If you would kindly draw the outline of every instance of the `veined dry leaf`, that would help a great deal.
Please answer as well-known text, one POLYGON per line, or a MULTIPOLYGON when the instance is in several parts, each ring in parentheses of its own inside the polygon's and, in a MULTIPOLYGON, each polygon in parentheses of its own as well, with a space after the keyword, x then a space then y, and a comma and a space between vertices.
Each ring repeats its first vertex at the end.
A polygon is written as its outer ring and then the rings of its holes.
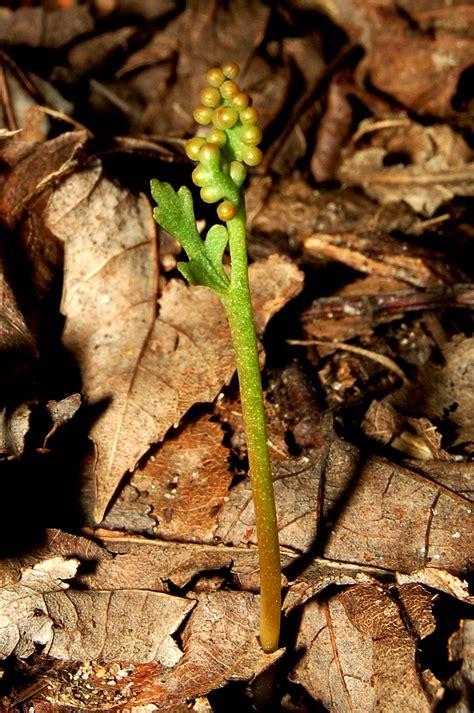
MULTIPOLYGON (((207 542, 212 543, 218 512, 227 494, 233 476, 227 462, 230 452, 222 444, 224 433, 220 424, 212 421, 207 414, 189 424, 175 436, 168 438, 155 455, 150 456, 145 464, 134 472, 129 484, 124 489, 132 488, 139 493, 144 493, 140 500, 143 507, 149 506, 149 516, 155 520, 153 534, 165 540, 207 542)), ((115 503, 108 514, 104 524, 114 517, 115 503)), ((123 529, 127 528, 126 511, 124 511, 123 529)), ((113 525, 117 529, 117 517, 113 525)))
MULTIPOLYGON (((321 434, 326 443, 319 449, 314 449, 306 456, 275 464, 273 476, 281 545, 335 560, 407 572, 426 566, 449 569, 452 573, 469 571, 472 556, 471 545, 474 529, 471 501, 461 494, 438 485, 414 471, 365 452, 337 438, 331 429, 329 418, 321 434)), ((255 542, 254 513, 249 482, 247 478, 231 490, 230 497, 219 513, 219 527, 216 533, 223 541, 236 545, 247 542, 255 542)))
POLYGON ((381 277, 398 280, 419 287, 425 287, 437 285, 441 283, 440 277, 430 267, 428 253, 417 249, 406 249, 402 243, 388 236, 366 236, 354 234, 337 234, 315 233, 305 239, 303 245, 304 251, 314 257, 319 258, 323 257, 333 261, 338 261, 366 274, 375 274, 381 277))
POLYGON ((44 650, 45 655, 65 661, 84 661, 101 659, 105 661, 118 661, 142 663, 155 661, 171 668, 181 659, 182 654, 172 635, 195 604, 192 600, 176 597, 163 593, 142 590, 88 591, 70 591, 66 592, 48 592, 43 596, 46 609, 54 624, 52 635, 44 650))
POLYGON ((46 224, 65 245, 65 277, 61 311, 67 316, 63 342, 81 369, 87 403, 103 409, 90 431, 96 447, 96 516, 100 519, 123 473, 134 466, 150 441, 138 420, 139 416, 150 421, 147 411, 148 393, 141 404, 133 405, 130 394, 136 381, 141 357, 154 322, 157 285, 157 270, 154 227, 149 204, 144 196, 135 197, 125 190, 120 189, 102 175, 100 164, 72 175, 52 195, 46 213, 46 224), (129 434, 125 440, 124 423, 129 434))
POLYGON ((419 584, 444 593, 466 602, 474 603, 474 598, 469 595, 468 582, 459 580, 459 578, 447 571, 432 567, 420 569, 409 574, 397 573, 396 578, 399 585, 419 584))
POLYGON ((474 621, 471 619, 462 619, 459 628, 451 637, 449 643, 449 657, 451 661, 461 661, 461 666, 446 684, 446 688, 450 691, 454 691, 456 695, 456 701, 447 709, 449 713, 469 713, 472 709, 472 691, 474 684, 474 621))
POLYGON ((399 585, 397 589, 399 598, 407 619, 411 624, 413 630, 421 640, 433 633, 436 627, 436 620, 433 611, 433 604, 439 596, 415 581, 407 583, 399 585))
MULTIPOLYGON (((155 232, 149 204, 144 197, 136 198, 117 188, 101 175, 99 166, 72 176, 52 195, 48 211, 48 225, 65 243, 65 282, 62 310, 67 317, 63 341, 81 369, 86 401, 103 407, 90 432, 96 450, 94 519, 99 521, 125 472, 133 469, 152 443, 159 442, 194 403, 212 401, 231 378, 235 367, 224 310, 217 296, 206 288, 190 288, 179 281, 171 281, 159 302, 159 315, 155 322, 156 277, 155 232)), ((251 283, 256 303, 256 321, 260 327, 288 300, 301 290, 303 276, 290 261, 275 256, 251 269, 251 283)))
POLYGON ((0 658, 6 658, 13 653, 19 657, 28 657, 34 652, 36 644, 46 645, 52 639, 54 622, 48 611, 45 598, 49 594, 67 589, 69 585, 64 580, 74 578, 79 562, 75 559, 65 559, 60 556, 37 563, 33 567, 24 569, 18 582, 5 584, 0 590, 0 658))
POLYGON ((26 45, 30 47, 37 47, 58 48, 67 44, 79 36, 94 30, 94 20, 88 7, 84 5, 72 5, 65 9, 59 8, 53 10, 42 7, 20 7, 14 10, 0 7, 0 43, 8 45, 26 45))
POLYGON ((312 601, 304 606, 296 647, 305 651, 293 672, 292 678, 303 685, 314 698, 322 702, 331 713, 394 713, 399 710, 408 713, 430 713, 432 703, 419 677, 415 664, 416 646, 401 618, 397 603, 378 585, 367 584, 352 587, 324 602, 312 601))
POLYGON ((173 670, 160 675, 156 680, 150 679, 148 689, 144 686, 135 702, 142 704, 153 701, 160 708, 168 706, 167 710, 171 710, 186 698, 194 698, 221 687, 230 681, 248 681, 270 666, 283 654, 282 648, 272 654, 265 654, 260 648, 256 634, 258 627, 258 597, 249 593, 228 591, 201 595, 182 633, 184 656, 173 670))
POLYGON ((439 206, 457 196, 472 196, 474 192, 474 163, 470 162, 453 168, 442 155, 435 156, 421 165, 407 165, 387 166, 383 163, 389 155, 385 149, 374 147, 360 150, 344 160, 338 172, 339 179, 347 184, 362 186, 369 196, 376 198, 381 204, 404 201, 418 213, 427 216, 432 216, 439 206))

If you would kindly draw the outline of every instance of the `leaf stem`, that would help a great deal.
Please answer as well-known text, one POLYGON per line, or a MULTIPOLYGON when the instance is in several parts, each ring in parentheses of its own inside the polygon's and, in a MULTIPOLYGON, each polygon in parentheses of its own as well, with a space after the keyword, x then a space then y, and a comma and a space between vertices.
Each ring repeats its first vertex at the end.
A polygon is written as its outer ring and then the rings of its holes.
POLYGON ((230 288, 221 296, 227 313, 235 354, 240 389, 243 420, 246 437, 256 522, 260 568, 260 644, 265 652, 271 652, 278 648, 280 628, 281 606, 281 568, 276 515, 271 474, 256 333, 250 294, 245 228, 245 207, 243 194, 241 193, 236 216, 227 223, 232 270, 230 288))

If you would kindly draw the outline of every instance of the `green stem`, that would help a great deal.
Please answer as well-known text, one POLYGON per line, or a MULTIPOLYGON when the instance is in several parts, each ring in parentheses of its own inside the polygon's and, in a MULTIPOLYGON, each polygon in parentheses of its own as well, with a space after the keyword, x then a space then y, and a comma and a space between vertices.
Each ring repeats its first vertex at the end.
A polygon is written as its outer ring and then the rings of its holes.
POLYGON ((275 505, 267 439, 266 424, 254 320, 249 286, 245 226, 245 212, 244 199, 242 194, 237 215, 227 223, 232 270, 230 288, 222 297, 229 322, 236 360, 240 391, 244 427, 246 438, 255 513, 260 567, 260 643, 264 651, 271 652, 278 648, 280 628, 281 606, 281 568, 275 505))

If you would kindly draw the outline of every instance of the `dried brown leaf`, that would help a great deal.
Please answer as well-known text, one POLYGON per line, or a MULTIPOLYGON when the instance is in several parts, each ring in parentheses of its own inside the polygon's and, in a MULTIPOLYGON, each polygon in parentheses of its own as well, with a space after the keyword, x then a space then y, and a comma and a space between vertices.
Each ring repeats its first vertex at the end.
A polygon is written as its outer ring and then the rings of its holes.
POLYGON ((415 713, 430 713, 431 702, 418 675, 415 662, 416 647, 401 618, 396 602, 379 586, 367 584, 352 587, 324 602, 312 601, 304 607, 296 646, 306 650, 293 673, 293 679, 302 684, 315 699, 321 701, 332 713, 361 712, 393 713, 400 710, 415 713))
MULTIPOLYGON (((307 456, 277 463, 274 469, 274 485, 279 524, 280 545, 302 551, 309 551, 333 560, 385 568, 408 573, 423 566, 443 567, 455 572, 469 571, 472 554, 470 545, 474 529, 471 503, 466 497, 435 483, 429 478, 377 456, 368 454, 337 438, 326 419, 326 426, 322 433, 325 442, 322 448, 308 452, 307 456)), ((249 481, 245 480, 232 489, 229 499, 220 512, 217 534, 223 541, 238 544, 255 541, 254 514, 249 481)))
POLYGON ((376 235, 369 237, 353 234, 334 234, 316 233, 304 239, 303 248, 308 254, 318 258, 322 257, 334 261, 338 261, 366 274, 375 274, 382 277, 398 280, 419 287, 426 287, 440 284, 440 277, 430 266, 427 253, 420 250, 406 250, 401 242, 388 236, 376 235))
POLYGON ((67 592, 49 592, 44 595, 46 609, 54 624, 53 634, 44 651, 46 655, 65 661, 86 661, 90 660, 119 661, 135 663, 158 662, 167 667, 173 667, 183 655, 171 636, 194 606, 192 601, 158 592, 129 590, 99 591, 69 591, 67 592))
POLYGON ((84 5, 75 5, 65 9, 47 10, 42 7, 20 7, 13 11, 6 8, 0 8, 0 43, 7 45, 26 45, 30 47, 38 47, 57 48, 62 47, 81 35, 93 31, 95 23, 89 9, 84 5))
POLYGON ((70 131, 44 143, 26 142, 14 139, 0 143, 0 157, 13 167, 7 176, 0 195, 0 220, 4 221, 9 227, 13 227, 21 213, 31 199, 73 170, 78 164, 82 150, 87 140, 87 133, 83 131, 70 131))
POLYGON ((194 698, 221 687, 230 681, 248 681, 267 668, 281 656, 283 649, 271 654, 265 654, 260 648, 256 635, 258 627, 258 597, 249 593, 231 591, 200 595, 197 604, 182 634, 184 655, 179 663, 173 670, 160 675, 157 681, 150 680, 148 693, 145 686, 135 702, 143 704, 153 701, 160 709, 166 705, 172 709, 186 698, 194 698))
POLYGON ((469 595, 468 582, 462 581, 457 577, 447 571, 437 568, 431 567, 429 568, 423 568, 410 574, 396 573, 397 582, 401 585, 419 584, 444 593, 463 601, 474 603, 474 598, 469 595))
POLYGON ((467 163, 459 167, 451 167, 443 156, 438 155, 421 165, 410 165, 386 166, 387 151, 381 148, 362 149, 343 161, 338 174, 340 179, 347 184, 362 186, 369 196, 373 197, 383 204, 404 201, 418 213, 427 216, 432 216, 439 206, 457 196, 472 196, 474 192, 474 163, 467 163))
MULTIPOLYGON (((210 420, 209 416, 204 416, 192 422, 175 436, 167 439, 157 453, 149 458, 144 466, 136 470, 131 479, 130 486, 143 493, 142 505, 150 507, 150 516, 155 519, 154 534, 163 539, 179 541, 213 542, 217 514, 227 494, 232 477, 227 461, 229 452, 222 444, 224 434, 220 425, 210 420)), ((113 518, 113 506, 110 514, 113 518)))
MULTIPOLYGON (((435 631, 436 625, 436 620, 433 611, 433 604, 438 596, 424 586, 414 581, 407 581, 407 584, 400 584, 397 589, 398 595, 406 617, 419 638, 422 639, 430 635, 435 631)), ((408 578, 408 576, 402 575, 402 577, 408 578)))
POLYGON ((29 353, 35 353, 35 345, 33 337, 27 326, 23 315, 20 310, 10 285, 6 278, 4 261, 0 253, 0 350, 4 352, 12 350, 29 353))
POLYGON ((7 412, 6 408, 0 411, 0 459, 5 458, 11 459, 18 458, 23 454, 26 436, 29 430, 31 411, 28 405, 22 404, 15 408, 12 412, 7 412))
POLYGON ((447 420, 456 427, 456 441, 460 443, 467 441, 474 441, 474 416, 472 395, 474 391, 474 338, 463 338, 455 338, 442 349, 445 363, 441 365, 429 363, 419 371, 416 382, 398 391, 390 397, 390 402, 396 407, 413 416, 424 416, 435 422, 442 423, 447 420))
POLYGON ((65 559, 61 557, 55 557, 26 568, 22 571, 18 582, 7 582, 0 590, 0 607, 1 617, 0 640, 0 658, 5 658, 13 654, 19 657, 27 657, 34 652, 36 644, 46 644, 52 639, 54 622, 48 611, 46 604, 46 595, 56 592, 60 592, 69 586, 64 580, 71 579, 75 575, 79 562, 74 559, 65 559))
POLYGON ((449 652, 451 661, 461 661, 461 666, 449 680, 446 686, 449 691, 454 691, 456 700, 447 710, 451 713, 469 713, 472 709, 472 691, 474 684, 474 621, 471 619, 462 619, 459 628, 451 637, 449 643, 449 652))
MULTIPOLYGON (((412 20, 401 12, 397 0, 369 0, 361 4, 358 0, 316 0, 312 6, 328 14, 334 22, 343 29, 354 43, 363 44, 367 55, 359 70, 360 78, 367 77, 378 90, 393 97, 412 111, 424 114, 432 114, 443 117, 453 113, 452 99, 457 89, 460 76, 464 70, 472 64, 473 40, 466 31, 466 25, 462 22, 462 33, 456 25, 430 25, 429 17, 436 18, 438 8, 431 5, 426 13, 419 3, 410 9, 414 16, 412 20), (411 26, 420 21, 420 26, 415 29, 411 26)), ((443 8, 445 13, 455 18, 459 9, 461 19, 466 4, 460 1, 455 3, 459 8, 453 9, 452 5, 443 8)))
POLYGON ((51 197, 46 216, 46 224, 65 245, 65 276, 62 309, 67 318, 63 338, 63 342, 82 370, 85 398, 89 404, 98 406, 104 410, 92 427, 91 436, 96 446, 97 492, 96 512, 99 519, 124 472, 133 467, 151 440, 147 433, 142 434, 137 417, 150 421, 147 411, 148 393, 142 404, 134 405, 130 394, 137 379, 137 372, 145 345, 154 321, 157 284, 155 244, 155 230, 148 201, 144 196, 135 197, 125 190, 121 190, 102 175, 100 165, 75 174, 61 184, 51 197), (122 432, 124 424, 130 436, 126 443, 122 432))

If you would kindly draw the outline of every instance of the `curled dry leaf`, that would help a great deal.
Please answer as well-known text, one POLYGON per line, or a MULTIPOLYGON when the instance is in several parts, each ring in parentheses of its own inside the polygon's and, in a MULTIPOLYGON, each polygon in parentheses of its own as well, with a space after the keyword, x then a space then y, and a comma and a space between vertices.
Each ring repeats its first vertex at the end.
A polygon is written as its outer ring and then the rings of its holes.
POLYGON ((449 691, 454 691, 456 696, 456 703, 449 708, 449 713, 469 713, 472 709, 472 691, 474 684, 474 620, 470 619, 462 619, 459 628, 451 637, 449 643, 449 657, 451 661, 461 662, 461 666, 449 680, 446 686, 449 691))
POLYGON ((296 646, 304 650, 302 657, 293 671, 292 678, 303 685, 311 695, 333 713, 347 713, 355 711, 362 713, 403 711, 409 713, 430 713, 432 703, 419 677, 415 664, 416 647, 401 618, 397 603, 380 586, 367 584, 352 587, 324 602, 312 601, 304 607, 296 646))
POLYGON ((0 252, 0 352, 5 352, 9 350, 31 353, 35 353, 35 343, 17 303, 12 290, 6 278, 3 258, 0 252))
POLYGON ((468 583, 459 579, 458 577, 444 570, 432 567, 428 568, 423 568, 409 574, 397 573, 396 578, 399 585, 419 584, 444 593, 466 602, 474 603, 474 598, 469 595, 468 583))
POLYGON ((441 283, 439 276, 430 266, 429 259, 432 255, 425 251, 407 248, 405 244, 388 236, 376 234, 371 237, 354 234, 335 234, 315 233, 304 240, 303 248, 309 255, 339 262, 361 272, 400 281, 419 287, 427 287, 436 285, 441 283))
POLYGON ((452 5, 444 7, 431 3, 426 13, 418 1, 404 13, 400 12, 400 3, 395 0, 367 0, 361 3, 356 0, 316 0, 312 6, 328 14, 334 22, 342 28, 354 43, 364 45, 366 56, 359 70, 360 80, 364 74, 373 86, 386 95, 390 95, 413 112, 444 117, 455 112, 451 102, 457 90, 460 76, 472 63, 474 39, 466 33, 466 22, 461 20, 462 30, 458 32, 455 23, 445 27, 437 22, 439 11, 450 12, 450 18, 459 14, 459 19, 463 18, 463 11, 470 15, 466 2, 454 2, 458 6, 454 11, 452 5), (433 23, 428 23, 431 11, 433 23))
POLYGON ((472 196, 474 192, 474 163, 467 163, 457 167, 449 166, 443 156, 439 155, 421 165, 407 165, 387 166, 385 162, 389 153, 383 148, 360 149, 352 156, 344 160, 338 172, 339 179, 347 184, 362 186, 369 196, 373 197, 383 204, 404 201, 418 213, 427 216, 432 216, 439 206, 457 196, 472 196))
POLYGON ((20 7, 15 10, 0 7, 0 43, 8 45, 26 45, 30 47, 44 47, 52 49, 64 46, 82 34, 94 31, 94 21, 89 9, 84 5, 71 6, 62 10, 58 5, 58 9, 39 7, 20 7))
POLYGON ((42 191, 72 171, 78 164, 81 152, 87 140, 87 131, 72 131, 61 135, 54 139, 43 143, 28 142, 12 140, 0 144, 0 155, 3 160, 12 167, 3 186, 0 196, 0 220, 4 221, 9 227, 13 226, 30 200, 42 191))
POLYGON ((53 400, 48 401, 46 406, 51 418, 51 427, 44 440, 43 444, 43 448, 45 448, 49 440, 56 432, 59 428, 72 419, 81 406, 81 395, 77 393, 69 396, 59 401, 53 400))
POLYGON ((13 459, 20 457, 23 453, 25 445, 25 439, 30 427, 30 421, 31 411, 28 405, 22 403, 10 413, 7 412, 6 408, 0 411, 0 459, 5 458, 13 459))

